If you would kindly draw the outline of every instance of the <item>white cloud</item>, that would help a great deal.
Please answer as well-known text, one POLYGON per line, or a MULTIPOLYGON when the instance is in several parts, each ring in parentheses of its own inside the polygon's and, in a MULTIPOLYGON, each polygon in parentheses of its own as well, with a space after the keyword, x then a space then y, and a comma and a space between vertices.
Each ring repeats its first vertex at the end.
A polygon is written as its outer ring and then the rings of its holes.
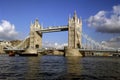
POLYGON ((64 45, 65 46, 69 45, 66 43, 60 44, 56 42, 49 42, 45 41, 47 42, 43 42, 43 47, 46 48, 53 48, 60 49, 64 49, 64 45))
POLYGON ((118 6, 113 6, 112 12, 110 11, 111 12, 105 11, 99 11, 96 15, 92 16, 90 16, 88 20, 87 19, 88 23, 88 26, 93 27, 97 30, 96 31, 104 33, 120 33, 120 5, 116 5, 118 6))
POLYGON ((120 48, 120 36, 113 38, 107 41, 102 41, 102 45, 103 44, 109 47, 116 48, 120 48))
POLYGON ((116 14, 120 14, 120 5, 118 6, 113 6, 114 13, 116 14))
POLYGON ((15 29, 15 28, 14 24, 12 24, 8 21, 6 20, 2 20, 0 24, 0 39, 3 40, 12 40, 17 38, 18 33, 15 29))

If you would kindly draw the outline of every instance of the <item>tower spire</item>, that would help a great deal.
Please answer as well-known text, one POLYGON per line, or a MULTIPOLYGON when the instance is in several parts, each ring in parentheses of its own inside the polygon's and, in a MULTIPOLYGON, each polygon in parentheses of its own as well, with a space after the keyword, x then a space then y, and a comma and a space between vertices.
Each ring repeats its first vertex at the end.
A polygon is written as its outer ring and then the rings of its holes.
POLYGON ((68 20, 72 19, 71 18, 71 15, 69 14, 68 20))
POLYGON ((74 14, 74 18, 77 18, 77 14, 75 9, 74 14))
POLYGON ((34 23, 35 27, 40 27, 39 21, 38 18, 36 18, 34 23))
POLYGON ((35 20, 35 23, 38 23, 39 22, 37 17, 35 20))
POLYGON ((30 25, 32 26, 33 25, 32 20, 30 25))

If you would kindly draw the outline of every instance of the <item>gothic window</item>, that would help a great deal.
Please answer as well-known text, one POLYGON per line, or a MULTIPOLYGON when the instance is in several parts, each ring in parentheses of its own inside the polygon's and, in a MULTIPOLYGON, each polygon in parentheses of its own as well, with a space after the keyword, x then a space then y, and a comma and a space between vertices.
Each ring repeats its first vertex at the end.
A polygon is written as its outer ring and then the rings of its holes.
POLYGON ((34 46, 37 48, 39 48, 39 45, 37 44, 34 46))

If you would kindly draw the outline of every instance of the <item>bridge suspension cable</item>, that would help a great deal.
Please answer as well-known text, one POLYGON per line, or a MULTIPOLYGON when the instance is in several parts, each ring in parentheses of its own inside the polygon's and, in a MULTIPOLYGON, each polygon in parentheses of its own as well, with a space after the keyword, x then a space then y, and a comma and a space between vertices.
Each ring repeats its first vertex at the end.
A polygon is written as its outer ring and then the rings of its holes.
POLYGON ((7 44, 1 44, 2 46, 8 49, 16 49, 20 48, 20 45, 21 47, 24 43, 29 37, 28 35, 25 39, 16 46, 14 46, 7 44))
MULTIPOLYGON (((81 37, 83 37, 86 41, 87 42, 83 44, 85 45, 81 45, 83 49, 87 48, 88 49, 100 49, 98 50, 102 49, 105 50, 103 49, 112 50, 110 49, 115 50, 115 48, 109 47, 98 42, 89 37, 87 34, 82 33, 80 29, 78 27, 77 29, 77 34, 80 35, 81 35, 81 37), (79 33, 80 31, 80 34, 79 33), (88 44, 89 43, 91 44, 88 44)), ((79 42, 80 40, 80 36, 77 38, 79 38, 79 42)))
POLYGON ((94 45, 100 47, 97 49, 114 49, 116 48, 109 47, 105 45, 103 45, 97 42, 91 38, 87 35, 83 33, 81 33, 82 37, 83 37, 94 45))
POLYGON ((16 49, 23 45, 25 41, 30 37, 28 35, 21 43, 14 47, 12 48, 16 49))

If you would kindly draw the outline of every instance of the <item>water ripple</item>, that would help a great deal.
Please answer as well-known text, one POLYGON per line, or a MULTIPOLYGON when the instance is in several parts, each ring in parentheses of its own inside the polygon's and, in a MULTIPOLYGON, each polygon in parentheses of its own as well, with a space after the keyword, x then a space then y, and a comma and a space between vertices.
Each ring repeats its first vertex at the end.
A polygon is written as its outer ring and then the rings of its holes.
POLYGON ((118 57, 83 57, 85 58, 77 57, 73 57, 55 56, 47 56, 29 57, 19 57, 21 56, 10 57, 7 55, 0 55, 0 80, 120 80, 120 58, 118 57))

